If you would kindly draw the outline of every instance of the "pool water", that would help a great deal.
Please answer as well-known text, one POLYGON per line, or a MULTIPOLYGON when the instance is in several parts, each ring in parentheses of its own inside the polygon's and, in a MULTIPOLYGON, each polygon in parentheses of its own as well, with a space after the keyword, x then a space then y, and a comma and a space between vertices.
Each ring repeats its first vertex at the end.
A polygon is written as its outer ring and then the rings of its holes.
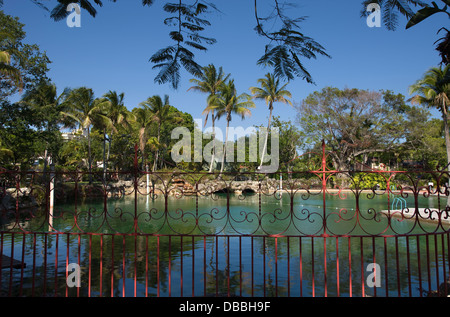
MULTIPOLYGON (((314 194, 299 193, 292 197, 286 193, 280 195, 215 195, 207 197, 160 197, 139 196, 136 201, 133 195, 117 199, 97 200, 85 200, 74 203, 55 204, 54 217, 50 220, 43 210, 21 216, 20 220, 3 221, 1 240, 2 253, 25 262, 27 266, 22 269, 2 269, 0 282, 1 291, 9 295, 39 296, 253 296, 419 296, 432 289, 436 289, 448 272, 448 240, 447 227, 424 221, 390 219, 380 211, 392 208, 392 200, 383 195, 361 194, 356 201, 352 193, 338 195, 328 194, 324 208, 322 193, 314 194), (78 263, 81 268, 81 288, 68 288, 66 282, 66 268, 68 263, 78 263), (380 288, 369 287, 367 281, 370 271, 366 270, 370 263, 377 263, 381 269, 380 288), (416 236, 425 232, 440 234, 429 236, 416 236)), ((445 206, 445 202, 438 202, 436 197, 420 197, 418 207, 431 209, 445 206)), ((414 207, 414 196, 405 197, 407 207, 414 207)))

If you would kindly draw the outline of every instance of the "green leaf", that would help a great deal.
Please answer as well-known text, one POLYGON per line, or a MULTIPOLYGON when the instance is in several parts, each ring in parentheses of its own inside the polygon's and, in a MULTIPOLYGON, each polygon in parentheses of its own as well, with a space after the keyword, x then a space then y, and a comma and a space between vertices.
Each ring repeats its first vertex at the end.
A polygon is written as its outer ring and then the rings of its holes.
POLYGON ((406 30, 413 26, 417 24, 436 13, 441 12, 442 12, 442 10, 436 7, 427 7, 418 11, 408 22, 406 26, 406 30))
POLYGON ((183 37, 181 33, 177 31, 173 31, 169 33, 170 38, 175 41, 179 42, 183 42, 183 37))
POLYGON ((194 42, 188 41, 186 41, 185 44, 195 48, 199 50, 206 51, 207 49, 207 48, 201 45, 194 42))
POLYGON ((145 6, 149 6, 153 5, 154 1, 155 0, 142 0, 142 5, 145 6))
POLYGON ((190 23, 184 22, 180 25, 183 27, 188 29, 193 32, 202 31, 204 30, 204 28, 198 25, 190 23))
POLYGON ((196 0, 195 5, 188 5, 181 3, 165 3, 163 10, 174 15, 164 20, 165 25, 177 27, 177 30, 169 33, 171 39, 178 43, 165 49, 160 50, 151 56, 150 61, 156 64, 152 69, 159 68, 160 70, 154 81, 160 84, 170 82, 173 88, 177 89, 179 84, 180 76, 180 68, 181 66, 187 71, 195 76, 201 74, 201 66, 194 61, 194 53, 179 44, 186 43, 187 46, 203 51, 207 50, 203 43, 210 44, 214 44, 217 40, 201 36, 197 33, 203 31, 205 26, 209 26, 210 22, 204 19, 197 17, 206 11, 209 6, 196 0), (184 42, 186 37, 189 41, 184 42))
POLYGON ((173 60, 172 53, 173 55, 175 51, 175 47, 174 46, 171 46, 158 50, 155 54, 154 53, 150 59, 151 62, 155 63, 159 63, 173 60))

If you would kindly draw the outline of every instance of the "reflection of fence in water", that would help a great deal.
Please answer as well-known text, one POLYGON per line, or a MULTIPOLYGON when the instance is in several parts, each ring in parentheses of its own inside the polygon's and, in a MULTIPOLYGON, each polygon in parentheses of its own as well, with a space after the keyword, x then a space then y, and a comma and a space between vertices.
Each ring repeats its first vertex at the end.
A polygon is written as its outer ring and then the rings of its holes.
MULTIPOLYGON (((51 177, 37 173, 0 172, 1 194, 1 230, 0 253, 15 260, 13 267, 1 258, 0 295, 12 296, 228 296, 419 296, 448 294, 446 281, 450 271, 450 244, 447 209, 441 198, 447 199, 448 190, 439 180, 447 175, 444 171, 429 172, 438 185, 434 189, 420 186, 412 171, 411 182, 395 192, 381 189, 360 188, 350 172, 340 172, 328 169, 323 155, 322 167, 316 170, 282 174, 283 183, 273 178, 281 173, 266 176, 258 173, 225 174, 191 173, 150 173, 138 170, 138 164, 131 173, 94 173, 92 185, 85 181, 87 173, 58 171, 51 177), (66 266, 77 262, 81 268, 82 287, 68 289, 66 266), (367 266, 372 263, 379 264, 381 286, 373 288, 367 285, 367 266), (328 188, 329 178, 341 174, 353 182, 352 188, 328 188), (422 208, 420 200, 430 201, 434 208, 422 208), (52 193, 56 203, 53 210, 49 207, 52 193), (406 199, 414 200, 414 206, 406 207, 406 199), (381 201, 382 205, 376 206, 375 201, 381 201), (25 178, 27 187, 21 187, 25 178)), ((389 181, 398 171, 383 172, 389 181)))
POLYGON ((426 296, 429 290, 437 290, 446 277, 448 261, 448 235, 379 237, 321 237, 227 236, 188 236, 120 235, 56 234, 46 233, 29 235, 17 233, 3 239, 3 250, 28 265, 22 268, 6 268, 2 270, 1 289, 3 295, 10 296, 206 296, 391 296, 426 296), (66 283, 66 266, 71 263, 78 263, 81 268, 81 288, 69 288, 66 283), (367 282, 370 272, 366 270, 371 262, 380 265, 380 288, 368 287, 367 282))

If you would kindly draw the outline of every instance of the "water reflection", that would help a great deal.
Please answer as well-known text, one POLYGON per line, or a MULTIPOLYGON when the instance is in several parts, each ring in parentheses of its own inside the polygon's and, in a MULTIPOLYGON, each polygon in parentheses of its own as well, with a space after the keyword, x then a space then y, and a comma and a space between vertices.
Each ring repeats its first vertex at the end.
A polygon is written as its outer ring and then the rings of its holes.
MULTIPOLYGON (((436 224, 425 222, 419 226, 415 221, 401 221, 390 219, 379 211, 389 208, 385 196, 359 197, 358 205, 350 194, 345 199, 329 194, 324 211, 322 195, 308 195, 307 199, 301 194, 291 196, 286 193, 278 197, 264 195, 199 197, 159 197, 149 200, 148 196, 111 199, 100 201, 85 201, 69 204, 55 204, 53 224, 49 229, 49 218, 41 209, 23 213, 20 219, 3 220, 1 240, 2 253, 23 261, 28 265, 22 269, 2 269, 0 282, 2 294, 17 296, 135 296, 360 296, 364 294, 384 296, 419 296, 426 290, 435 289, 444 276, 448 246, 448 234, 436 224), (82 269, 80 289, 66 288, 66 270, 67 263, 79 263, 82 269), (381 266, 382 287, 377 290, 366 286, 367 264, 376 262, 381 266), (445 232, 441 235, 427 236, 369 236, 420 232, 445 232), (23 235, 23 229, 32 233, 23 235), (330 237, 322 236, 325 231, 330 237)), ((431 197, 418 202, 422 205, 434 207, 439 206, 436 198, 431 197)))

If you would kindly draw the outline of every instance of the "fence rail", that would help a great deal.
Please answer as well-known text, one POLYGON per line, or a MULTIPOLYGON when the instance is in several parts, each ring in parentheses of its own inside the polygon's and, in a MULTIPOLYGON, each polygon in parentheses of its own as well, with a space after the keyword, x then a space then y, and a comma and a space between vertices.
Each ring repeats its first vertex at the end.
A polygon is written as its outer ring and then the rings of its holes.
POLYGON ((320 167, 311 170, 269 174, 251 173, 184 173, 145 172, 139 169, 135 155, 134 171, 89 173, 82 171, 21 172, 0 170, 0 296, 281 296, 321 297, 330 296, 352 297, 377 296, 386 297, 447 296, 450 285, 450 222, 447 205, 448 189, 448 171, 336 171, 328 166, 324 147, 320 167))

